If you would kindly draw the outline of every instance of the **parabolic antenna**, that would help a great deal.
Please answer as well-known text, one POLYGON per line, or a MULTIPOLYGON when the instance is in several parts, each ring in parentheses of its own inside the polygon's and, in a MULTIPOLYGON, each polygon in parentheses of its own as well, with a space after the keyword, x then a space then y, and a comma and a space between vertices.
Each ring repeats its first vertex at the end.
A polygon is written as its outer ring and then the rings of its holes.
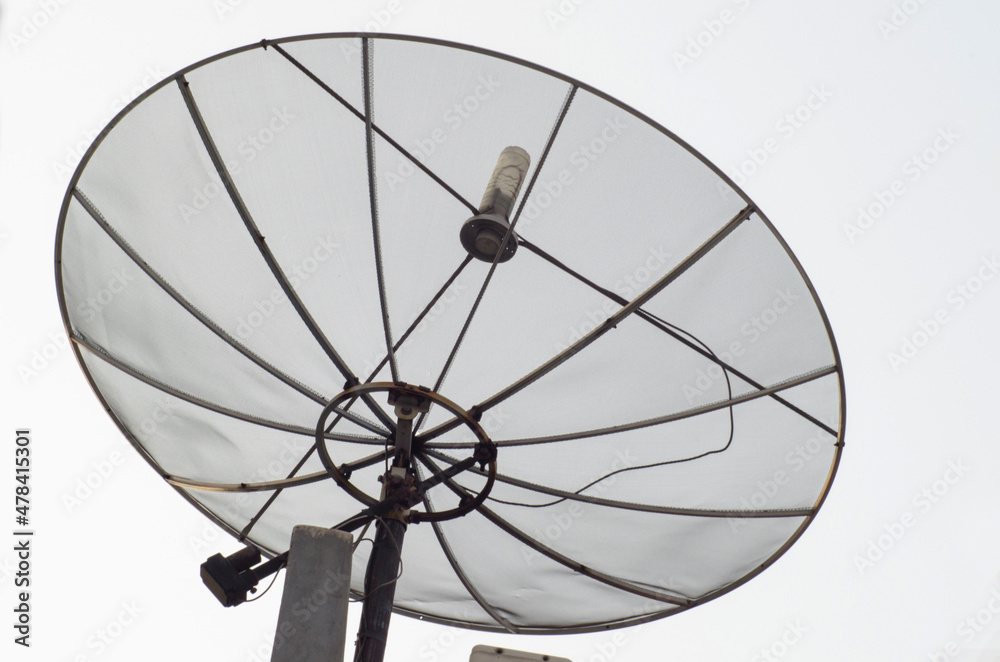
MULTIPOLYGON (((55 251, 61 310, 78 358, 102 404, 147 463, 199 510, 241 540, 273 557, 287 551, 293 525, 354 529, 376 518, 383 491, 407 490, 408 523, 393 607, 398 613, 462 627, 523 633, 583 632, 632 625, 676 613, 732 590, 775 561, 805 531, 828 491, 841 453, 844 415, 843 372, 828 320, 803 270, 763 213, 716 167, 656 122, 575 80, 501 54, 425 39, 337 33, 263 42, 207 59, 168 78, 123 110, 100 135, 75 174, 63 206, 55 251)), ((371 545, 356 546, 352 590, 360 595, 371 545)))

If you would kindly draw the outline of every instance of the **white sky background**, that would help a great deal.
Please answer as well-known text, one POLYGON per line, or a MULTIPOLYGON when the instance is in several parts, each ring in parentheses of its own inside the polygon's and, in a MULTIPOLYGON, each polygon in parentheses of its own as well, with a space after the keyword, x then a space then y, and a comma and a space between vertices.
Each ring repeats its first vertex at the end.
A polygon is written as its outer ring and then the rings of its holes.
MULTIPOLYGON (((210 554, 239 548, 163 483, 127 444, 94 397, 67 346, 56 300, 52 256, 59 209, 74 161, 117 110, 151 84, 207 56, 260 40, 306 33, 375 29, 458 41, 511 54, 577 78, 649 115, 684 139, 739 182, 783 235, 809 275, 830 317, 846 370, 848 405, 847 446, 830 497, 807 533, 773 567, 730 594, 672 618, 617 632, 567 637, 512 637, 442 628, 395 616, 390 633, 388 660, 465 661, 473 644, 487 643, 569 657, 575 662, 670 660, 786 660, 1000 660, 1000 450, 995 419, 1000 281, 985 264, 1000 254, 1000 43, 996 38, 1000 5, 984 0, 847 0, 819 3, 788 0, 478 2, 407 0, 334 3, 309 0, 176 0, 154 3, 119 0, 8 1, 0 3, 0 271, 3 317, 0 368, 4 540, 13 529, 13 430, 29 426, 33 433, 33 648, 13 645, 13 544, 0 544, 0 627, 4 659, 54 662, 170 660, 245 662, 273 636, 280 591, 253 604, 224 610, 201 584, 197 567, 210 554), (897 181, 895 199, 867 229, 849 240, 844 228, 897 181), (778 124, 819 90, 811 116, 792 132, 778 124), (64 499, 93 473, 102 479, 92 494, 70 508, 64 499), (888 356, 916 334, 921 346, 905 364, 892 365, 888 356), (743 181, 740 165, 769 145, 768 159, 743 181), (920 335, 921 324, 942 310, 946 319, 929 338, 920 335), (700 38, 704 46, 686 63, 675 58, 700 38), (925 154, 933 163, 915 171, 912 156, 925 154), (979 289, 962 300, 957 287, 979 289)), ((348 639, 353 640, 359 610, 352 607, 348 639)))

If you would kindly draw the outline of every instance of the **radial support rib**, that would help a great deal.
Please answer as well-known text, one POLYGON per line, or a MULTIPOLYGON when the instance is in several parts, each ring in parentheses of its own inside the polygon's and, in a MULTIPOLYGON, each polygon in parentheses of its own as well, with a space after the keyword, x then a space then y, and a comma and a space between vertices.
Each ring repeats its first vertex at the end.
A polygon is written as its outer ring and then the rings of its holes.
MULTIPOLYGON (((636 315, 727 371, 758 389, 763 389, 762 385, 745 374, 723 361, 711 352, 688 339, 663 320, 641 309, 636 311, 636 315)), ((527 249, 546 261, 620 305, 627 305, 627 300, 613 292, 598 285, 540 248, 520 237, 518 242, 527 249)), ((836 437, 837 432, 802 409, 777 395, 771 394, 772 398, 836 437)))
MULTIPOLYGON (((531 445, 575 440, 623 432, 650 427, 702 415, 776 394, 816 380, 829 375, 838 373, 838 366, 827 366, 765 388, 724 400, 662 416, 626 424, 544 437, 500 440, 494 442, 498 447, 531 445)), ((428 444, 427 448, 473 448, 473 443, 445 443, 428 444)), ((836 432, 827 430, 827 426, 823 426, 824 431, 828 431, 834 438, 838 436, 836 432)))
MULTIPOLYGON (((371 129, 390 144, 416 167, 422 171, 465 206, 474 214, 478 211, 477 207, 467 200, 435 173, 428 168, 423 162, 408 151, 378 126, 372 122, 371 129)), ((351 104, 341 95, 331 88, 303 64, 287 52, 281 45, 272 43, 270 46, 348 110, 360 120, 365 121, 365 115, 351 104)))
MULTIPOLYGON (((246 539, 253 528, 282 493, 284 488, 279 487, 271 493, 266 501, 248 522, 240 532, 238 539, 242 542, 246 539)), ((315 451, 316 447, 315 441, 307 452, 303 455, 289 473, 286 479, 293 479, 315 451)))
POLYGON ((379 222, 375 169, 375 146, 373 140, 373 124, 372 73, 371 57, 372 45, 367 38, 362 38, 363 66, 362 77, 363 86, 367 171, 369 198, 377 282, 386 348, 393 382, 399 380, 398 371, 392 337, 388 309, 379 222))
MULTIPOLYGON (((802 517, 814 514, 815 508, 754 510, 756 511, 732 509, 706 509, 684 508, 631 503, 565 491, 532 483, 498 473, 495 480, 534 492, 573 501, 633 511, 672 515, 714 518, 771 518, 802 517)), ((423 453, 453 465, 460 461, 441 452, 424 448, 423 453)), ((470 472, 483 476, 487 473, 473 467, 470 472)))
MULTIPOLYGON (((114 356, 102 347, 91 341, 75 330, 69 338, 76 344, 88 350, 89 354, 102 360, 124 373, 160 391, 189 403, 213 412, 260 426, 311 437, 315 437, 315 430, 294 425, 281 423, 246 414, 208 401, 165 384, 147 375, 114 356)), ((329 438, 354 443, 376 445, 383 445, 386 439, 373 437, 369 438, 351 435, 331 434, 329 438)))
MULTIPOLYGON (((315 339, 334 365, 351 385, 358 383, 358 379, 329 341, 303 303, 271 251, 248 209, 225 164, 203 118, 191 91, 187 80, 182 74, 176 80, 198 133, 235 208, 262 256, 283 292, 315 339)), ((374 414, 390 431, 394 431, 394 422, 382 408, 378 406, 370 396, 363 396, 364 400, 374 414)))
MULTIPOLYGON (((643 587, 588 567, 544 545, 508 522, 481 504, 476 510, 491 522, 505 532, 529 547, 558 563, 578 573, 617 589, 660 602, 682 606, 688 606, 692 602, 690 598, 684 598, 643 587)), ((450 479, 444 483, 459 497, 466 497, 470 496, 467 490, 450 479)), ((441 471, 434 462, 423 453, 418 457, 432 472, 437 473, 441 471)))
MULTIPOLYGON (((468 592, 482 609, 501 626, 508 632, 512 634, 519 634, 519 629, 502 616, 484 597, 474 585, 459 563, 449 543, 442 530, 439 522, 431 520, 431 525, 443 552, 459 580, 468 592)), ((429 495, 425 495, 424 506, 428 512, 435 512, 429 495)), ((418 466, 416 470, 419 479, 421 473, 418 466)))
MULTIPOLYGON (((280 490, 321 481, 330 477, 329 472, 323 471, 296 477, 290 476, 286 479, 253 483, 244 483, 232 484, 201 481, 174 476, 165 477, 166 481, 174 486, 203 491, 226 492, 234 492, 238 493, 280 490)), ((388 456, 392 454, 393 448, 388 451, 384 450, 353 462, 344 464, 339 468, 343 472, 348 472, 380 463, 388 456)))
MULTIPOLYGON (((747 206, 739 212, 709 239, 680 263, 646 290, 582 338, 533 371, 473 408, 476 414, 480 414, 499 404, 514 395, 564 363, 615 327, 678 278, 727 237, 755 211, 752 206, 747 206)), ((422 441, 428 441, 460 425, 460 421, 455 418, 421 435, 422 441)))
POLYGON ((175 476, 165 476, 166 482, 176 487, 200 491, 215 492, 240 493, 276 490, 309 484, 329 478, 329 474, 325 471, 286 479, 256 483, 246 483, 232 484, 201 481, 175 476))
MULTIPOLYGON (((462 262, 433 297, 396 342, 393 347, 394 352, 398 350, 420 324, 429 312, 436 304, 464 269, 473 259, 471 255, 467 255, 462 262)), ((388 353, 373 370, 366 380, 366 384, 373 379, 389 360, 388 353)))
POLYGON ((92 201, 78 188, 73 188, 73 195, 93 219, 130 259, 162 290, 200 322, 225 342, 261 368, 302 394, 321 404, 325 404, 328 400, 284 373, 265 361, 239 342, 185 298, 144 260, 118 233, 110 224, 92 201))
MULTIPOLYGON (((543 151, 530 180, 522 195, 518 209, 500 244, 499 248, 469 313, 434 386, 434 392, 439 391, 459 350, 494 274, 508 242, 515 241, 514 229, 524 206, 534 186, 571 105, 578 88, 574 85, 569 90, 545 145, 543 151)), ((415 429, 419 430, 426 416, 422 415, 418 421, 415 429)))
POLYGON ((615 327, 678 278, 728 236, 753 213, 754 209, 750 205, 739 212, 705 243, 650 287, 592 331, 546 363, 516 382, 476 406, 477 413, 487 411, 525 388, 567 361, 615 327))

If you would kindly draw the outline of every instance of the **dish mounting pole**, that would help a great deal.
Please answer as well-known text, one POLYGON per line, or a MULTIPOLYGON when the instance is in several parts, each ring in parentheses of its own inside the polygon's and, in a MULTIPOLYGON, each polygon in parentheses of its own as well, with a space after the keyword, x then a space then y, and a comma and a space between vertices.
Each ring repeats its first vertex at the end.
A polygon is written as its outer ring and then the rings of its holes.
POLYGON ((398 421, 395 438, 395 453, 392 465, 383 477, 382 501, 392 497, 396 503, 384 516, 377 519, 374 543, 365 574, 363 607, 354 657, 355 662, 383 662, 396 585, 400 572, 400 561, 403 538, 406 531, 409 507, 421 501, 415 473, 411 467, 411 449, 413 434, 413 422, 417 414, 429 412, 430 400, 410 393, 390 391, 389 404, 394 405, 398 421))

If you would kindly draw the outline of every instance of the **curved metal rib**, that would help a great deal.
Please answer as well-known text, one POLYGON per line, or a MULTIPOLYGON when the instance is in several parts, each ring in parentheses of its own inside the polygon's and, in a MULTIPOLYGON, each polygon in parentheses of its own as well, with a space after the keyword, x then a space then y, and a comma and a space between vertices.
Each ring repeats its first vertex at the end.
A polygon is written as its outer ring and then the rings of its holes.
POLYGON ((313 483, 329 478, 329 474, 324 471, 297 477, 257 483, 245 483, 231 484, 202 481, 172 476, 164 476, 165 481, 176 487, 201 491, 238 493, 239 492, 254 492, 275 490, 313 483))
POLYGON ((368 187, 377 282, 386 348, 393 381, 399 381, 398 369, 392 340, 391 327, 388 313, 384 271, 380 237, 375 170, 375 147, 373 141, 372 116, 373 112, 371 59, 373 46, 366 36, 362 41, 362 74, 368 187))
MULTIPOLYGON (((261 507, 247 523, 239 533, 238 540, 242 542, 247 538, 250 532, 265 513, 282 493, 284 488, 276 488, 261 507)), ((310 448, 300 459, 288 474, 287 479, 293 478, 307 461, 311 455, 315 452, 316 446, 315 441, 310 448)))
MULTIPOLYGON (((564 363, 615 327, 684 273, 721 242, 747 219, 756 209, 749 204, 731 219, 710 238, 686 258, 637 297, 579 340, 533 371, 472 408, 476 413, 482 413, 511 397, 564 363)), ((421 437, 424 441, 428 441, 458 426, 460 422, 455 418, 424 433, 421 437)))
MULTIPOLYGON (((470 255, 466 255, 458 267, 446 281, 396 342, 393 347, 394 352, 398 350, 420 324, 437 302, 446 292, 465 268, 474 258, 470 255)), ((389 360, 388 353, 373 370, 370 375, 366 378, 365 383, 369 383, 379 372, 389 360)))
MULTIPOLYGON (((667 607, 655 612, 597 623, 593 623, 572 627, 566 627, 540 626, 519 628, 519 633, 526 635, 543 635, 554 634, 565 635, 590 633, 634 626, 650 622, 670 614, 676 614, 684 609, 667 607)), ((418 620, 450 627, 457 626, 468 630, 488 632, 503 632, 503 630, 494 626, 475 623, 466 620, 443 618, 396 606, 393 612, 405 615, 418 620)), ((699 597, 698 601, 692 601, 691 607, 703 600, 699 597)), ((353 595, 356 599, 361 596, 353 595)))
MULTIPOLYGON (((393 349, 397 351, 439 299, 447 290, 472 259, 471 255, 467 255, 460 264, 408 328, 396 342, 393 349)), ((240 540, 245 539, 248 534, 281 493, 283 488, 277 488, 244 528, 241 534, 240 540)), ((316 449, 315 442, 308 451, 288 475, 289 479, 293 478, 316 449)), ((387 354, 364 381, 368 384, 382 368, 389 359, 387 354)), ((330 433, 334 426, 341 420, 342 416, 338 415, 325 430, 326 438, 331 438, 330 433)), ((357 400, 353 397, 342 409, 346 413, 357 400)), ((390 453, 394 453, 395 448, 390 448, 390 453)))
MULTIPOLYGON (((777 518, 810 516, 816 512, 814 507, 792 509, 764 509, 752 511, 744 510, 706 509, 659 506, 626 502, 581 494, 540 485, 498 473, 495 480, 534 492, 564 499, 626 510, 662 514, 714 518, 777 518)), ((460 461, 442 453, 425 448, 422 452, 450 464, 455 464, 460 461)), ((487 473, 473 467, 469 471, 482 476, 487 473)))
POLYGON ((753 213, 754 207, 748 206, 737 214, 709 239, 677 266, 620 310, 610 316, 605 322, 549 361, 516 382, 476 406, 477 412, 484 412, 514 395, 547 374, 604 335, 678 278, 728 236, 753 213))
MULTIPOLYGON (((643 587, 588 567, 546 546, 525 533, 482 505, 476 510, 502 530, 529 547, 558 563, 578 573, 622 591, 648 598, 660 602, 682 606, 689 606, 692 602, 691 598, 678 597, 643 587)), ((450 479, 444 483, 460 497, 467 497, 470 493, 450 479)), ((440 473, 440 470, 434 462, 422 454, 420 460, 425 463, 432 472, 440 473)))
MULTIPOLYGON (((439 392, 475 315, 478 310, 486 290, 494 275, 504 250, 508 243, 515 240, 514 230, 522 210, 534 186, 576 94, 577 86, 573 84, 567 94, 548 139, 530 180, 521 195, 520 204, 502 240, 482 285, 440 373, 433 388, 434 392, 439 392)), ((414 431, 418 431, 422 425, 428 413, 421 414, 414 427, 414 431)))
MULTIPOLYGON (((291 476, 285 479, 252 483, 240 483, 236 484, 202 481, 174 476, 164 476, 165 480, 174 486, 203 491, 226 492, 255 492, 275 490, 280 490, 321 481, 330 477, 329 472, 323 471, 296 477, 291 476)), ((342 466, 340 471, 352 471, 382 462, 385 458, 394 453, 395 448, 388 451, 382 451, 342 466)))
MULTIPOLYGON (((686 338, 663 320, 641 309, 636 311, 637 316, 722 368, 758 389, 763 389, 762 385, 697 344, 686 338)), ((519 243, 537 256, 620 305, 627 305, 627 300, 613 292, 598 285, 537 246, 519 236, 519 243)), ((772 398, 836 437, 836 431, 794 404, 772 393, 772 398)))
MULTIPOLYGON (((252 217, 224 162, 201 114, 185 76, 180 74, 176 80, 183 98, 200 137, 233 204, 259 251, 283 292, 322 349, 349 383, 357 383, 358 379, 329 341, 299 297, 270 249, 252 217)), ((395 424, 388 414, 369 397, 363 399, 376 417, 391 431, 395 431, 395 424)))
MULTIPOLYGON (((464 587, 484 611, 508 632, 512 634, 519 634, 518 628, 505 618, 491 605, 487 601, 473 584, 458 562, 440 526, 439 521, 430 522, 443 552, 456 575, 464 587)), ((435 512, 429 495, 425 493, 424 500, 425 509, 429 512, 435 512)), ((419 466, 415 466, 418 479, 421 480, 419 466)))
MULTIPOLYGON (((89 340, 75 329, 69 338, 76 344, 88 350, 89 354, 103 360, 122 372, 156 389, 189 403, 216 413, 264 427, 307 436, 315 437, 315 430, 269 420, 247 414, 218 405, 165 384, 141 372, 111 354, 102 347, 89 340)), ((328 438, 340 441, 370 445, 385 445, 385 438, 367 437, 329 433, 328 438)))
MULTIPOLYGON (((374 123, 371 123, 371 129, 390 144, 415 166, 422 171, 465 206, 474 214, 478 213, 478 208, 464 198, 452 187, 431 170, 420 160, 404 148, 374 123)), ((345 99, 289 53, 277 43, 268 43, 273 49, 284 57, 292 64, 359 119, 365 121, 365 115, 353 106, 345 99)))
POLYGON ((182 295, 144 260, 110 224, 92 201, 78 188, 78 187, 73 189, 72 194, 90 216, 116 244, 152 281, 196 319, 209 329, 225 342, 261 368, 302 394, 323 405, 329 400, 270 364, 234 338, 198 309, 182 295))
MULTIPOLYGON (((826 376, 840 372, 836 366, 827 366, 769 387, 747 393, 733 398, 654 418, 621 425, 550 436, 494 441, 498 447, 531 445, 567 441, 618 433, 659 425, 716 411, 771 395, 778 392, 790 389, 826 376)), ((426 444, 425 448, 472 448, 475 444, 466 442, 440 442, 426 444)), ((832 436, 838 436, 835 431, 832 436)))
MULTIPOLYGON (((350 411, 343 407, 337 407, 333 409, 340 417, 345 418, 353 423, 370 431, 377 435, 388 437, 392 434, 387 431, 382 429, 376 424, 350 411)), ((331 432, 332 427, 326 431, 327 438, 337 439, 337 436, 328 436, 334 433, 331 432)))

